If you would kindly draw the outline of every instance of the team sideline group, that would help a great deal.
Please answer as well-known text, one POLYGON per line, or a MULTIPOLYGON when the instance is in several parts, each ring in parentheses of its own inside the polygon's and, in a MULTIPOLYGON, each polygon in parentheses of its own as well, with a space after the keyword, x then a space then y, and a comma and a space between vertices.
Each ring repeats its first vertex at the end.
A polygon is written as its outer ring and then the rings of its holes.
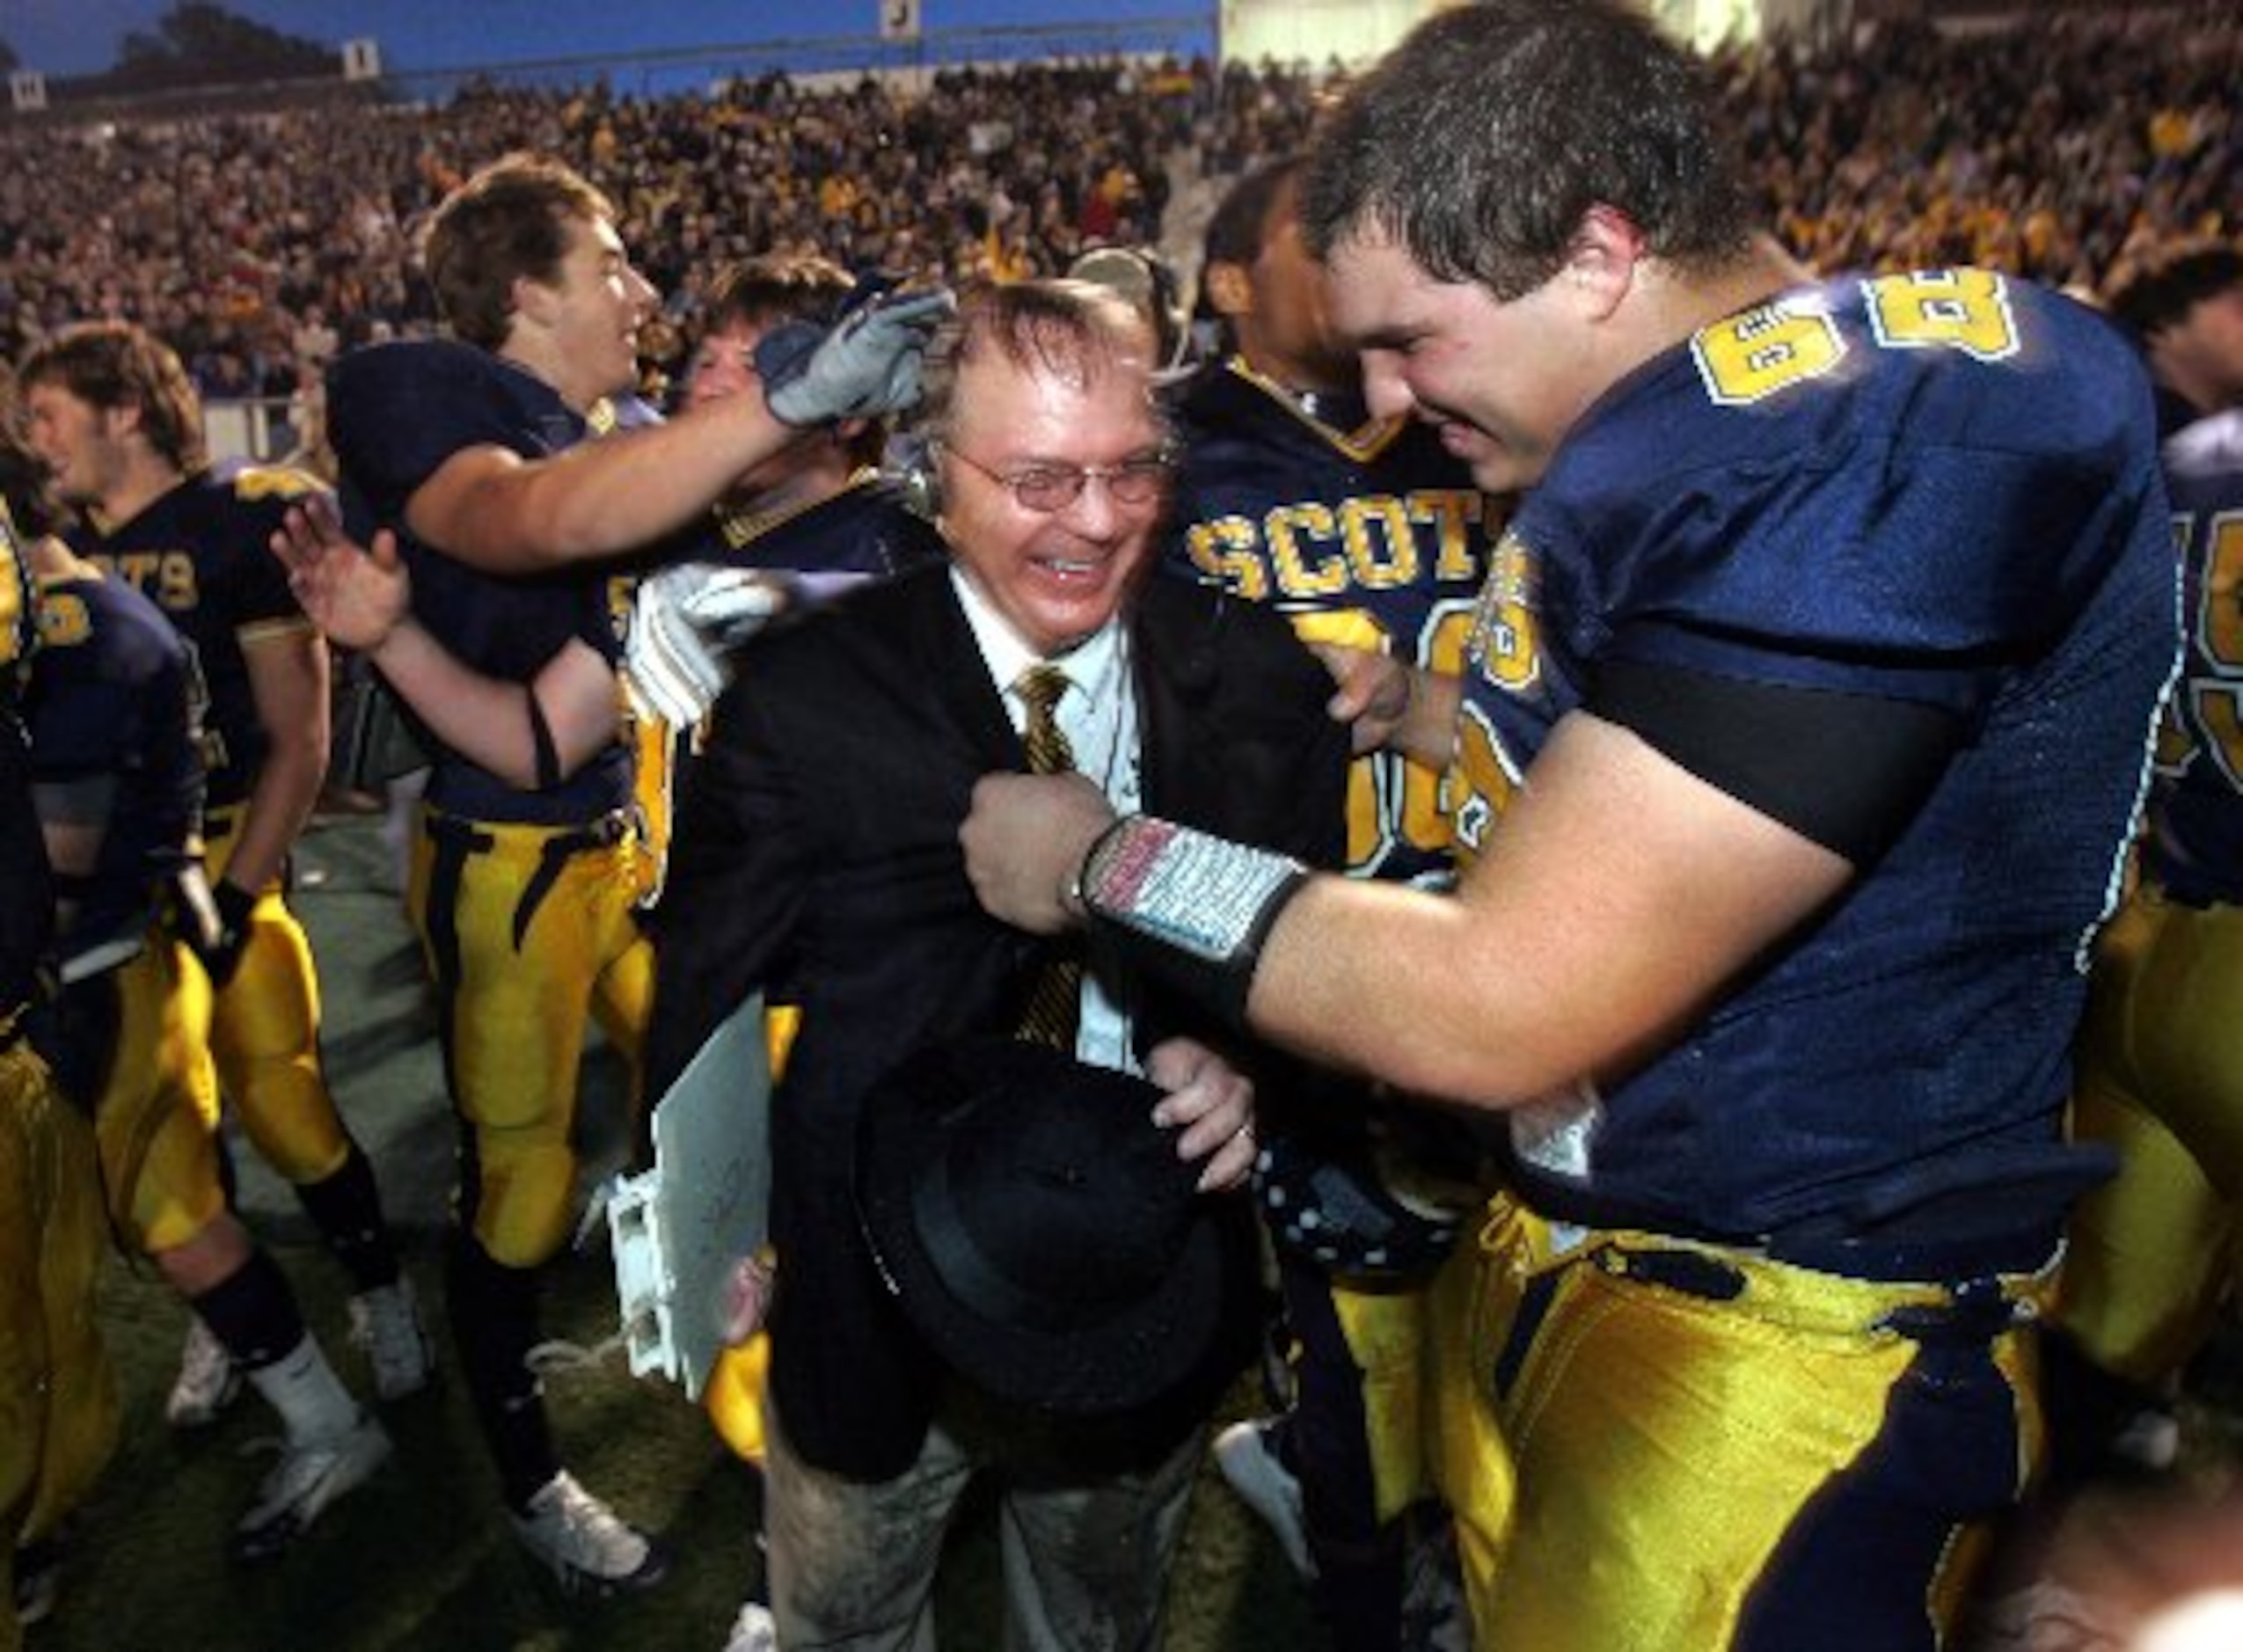
MULTIPOLYGON (((325 390, 335 475, 208 464, 179 359, 131 323, 73 324, 17 361, 0 429, 8 688, 0 925, 0 1555, 26 1622, 55 1608, 56 1532, 113 1448, 114 1388, 86 1304, 112 1246, 146 1258, 192 1312, 170 1420, 206 1423, 246 1387, 278 1414, 286 1441, 231 1537, 239 1561, 273 1564, 390 1456, 378 1408, 428 1384, 439 1315, 515 1535, 567 1592, 658 1591, 669 1554, 570 1473, 538 1386, 541 1287, 578 1214, 577 1067, 592 1024, 630 1061, 639 1114, 751 1005, 769 1057, 769 1244, 740 1261, 711 1414, 761 1476, 765 1568, 727 1647, 931 1649, 942 1540, 971 1482, 995 1483, 1009 1645, 1154 1648, 1195 1469, 1207 1453, 1277 1532, 1333 1647, 1556 1649, 2034 1645, 2033 1590, 2006 1627, 1987 1603, 1988 1553, 2018 1509, 2139 1442, 2228 1290, 2243 1092, 2225 935, 2243 881, 2243 252, 2210 244, 2142 263, 2102 312, 1989 268, 1816 275, 1758 225, 1703 68, 1619 0, 1493 0, 1429 19, 1324 113, 1307 149, 1253 165, 1208 224, 1195 331, 1158 258, 1114 248, 1061 278, 939 287, 775 253, 720 271, 676 406, 641 398, 639 334, 659 307, 605 194, 550 156, 499 157, 445 198, 422 252, 446 335, 347 351, 325 390), (405 896, 434 993, 461 1172, 438 1304, 425 1317, 320 1062, 312 953, 287 900, 288 858, 328 775, 332 660, 373 673, 425 764, 405 896), (236 1207, 220 1108, 294 1190, 343 1273, 375 1394, 349 1391, 236 1207), (1216 1430, 1217 1400, 1264 1349, 1275 1414, 1216 1430)), ((2157 1603, 2063 1597, 2065 1623, 2116 1648, 2157 1603)))

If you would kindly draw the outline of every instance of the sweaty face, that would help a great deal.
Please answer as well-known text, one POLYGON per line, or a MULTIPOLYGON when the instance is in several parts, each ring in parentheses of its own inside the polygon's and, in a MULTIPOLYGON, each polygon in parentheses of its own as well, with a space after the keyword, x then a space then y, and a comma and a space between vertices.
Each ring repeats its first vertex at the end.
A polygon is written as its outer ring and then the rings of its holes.
POLYGON ((1137 505, 1122 502, 1100 479, 1091 479, 1073 502, 1058 511, 1039 513, 1017 500, 998 477, 1067 467, 1111 467, 1159 454, 1164 435, 1153 413, 1147 364, 1140 360, 1095 362, 1087 383, 1038 362, 1018 366, 994 350, 985 350, 961 370, 955 390, 956 420, 939 453, 944 505, 939 525, 953 555, 986 598, 1024 641, 1042 655, 1062 652, 1112 618, 1147 560, 1165 503, 1165 491, 1137 505))
POLYGON ((1327 274, 1308 252, 1297 213, 1297 186, 1288 183, 1280 189, 1264 227, 1260 248, 1247 273, 1251 289, 1251 311, 1235 320, 1246 355, 1257 368, 1296 390, 1335 392, 1353 389, 1359 376, 1354 359, 1335 337, 1327 310, 1327 274))
POLYGON ((612 224, 601 219, 571 221, 566 250, 550 293, 547 376, 573 405, 583 407, 603 397, 635 390, 638 381, 638 336, 640 325, 651 312, 658 295, 632 266, 612 224))
POLYGON ((1379 415, 1411 413, 1436 428, 1445 448, 1466 464, 1481 489, 1496 493, 1522 488, 1538 479, 1564 435, 1603 386, 1581 316, 1566 300, 1564 272, 1518 299, 1502 303, 1478 283, 1439 281, 1428 274, 1397 243, 1368 232, 1341 243, 1331 257, 1330 310, 1335 327, 1359 351, 1370 406, 1379 415))
POLYGON ((114 428, 121 415, 105 413, 56 383, 41 383, 26 387, 23 396, 28 441, 34 453, 48 469, 56 494, 72 506, 99 505, 123 459, 121 435, 114 428))

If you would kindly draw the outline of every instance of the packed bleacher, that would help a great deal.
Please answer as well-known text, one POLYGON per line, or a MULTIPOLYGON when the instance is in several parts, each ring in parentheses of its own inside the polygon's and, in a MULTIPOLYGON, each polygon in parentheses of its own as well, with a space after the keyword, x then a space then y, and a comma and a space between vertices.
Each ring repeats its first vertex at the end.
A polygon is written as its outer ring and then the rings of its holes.
MULTIPOLYGON (((1061 270, 1085 245, 1158 238, 1173 179, 1220 178, 1299 143, 1334 71, 1194 62, 946 71, 921 91, 872 79, 827 90, 770 75, 711 95, 630 99, 600 88, 537 91, 473 85, 440 107, 362 105, 151 127, 45 125, 0 133, 0 350, 10 357, 63 321, 99 314, 144 321, 178 347, 209 397, 283 397, 339 347, 433 325, 411 250, 433 205, 474 165, 513 147, 550 150, 586 170, 618 203, 624 235, 665 297, 670 327, 649 334, 652 370, 670 368, 714 268, 763 250, 819 250, 850 266, 1032 275, 1061 270)), ((1782 44, 1730 54, 1719 67, 1780 235, 1816 269, 1975 262, 2095 293, 2137 248, 2193 233, 2233 233, 2243 208, 2243 121, 2231 91, 2243 74, 2243 24, 2212 8, 2069 15, 2014 33, 1943 34, 1923 26, 1886 26, 1837 51, 1782 44)))

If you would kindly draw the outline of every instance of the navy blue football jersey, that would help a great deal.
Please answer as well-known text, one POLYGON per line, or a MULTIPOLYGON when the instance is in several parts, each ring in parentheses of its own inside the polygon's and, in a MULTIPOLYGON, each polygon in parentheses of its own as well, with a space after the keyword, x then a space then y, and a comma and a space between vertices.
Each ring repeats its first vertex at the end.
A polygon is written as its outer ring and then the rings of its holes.
MULTIPOLYGON (((599 569, 569 568, 532 577, 493 575, 470 567, 415 540, 403 517, 410 497, 454 455, 471 447, 496 446, 534 460, 559 452, 587 438, 588 425, 543 380, 487 352, 450 340, 380 344, 346 355, 331 371, 330 434, 347 479, 371 523, 397 530, 413 580, 414 616, 450 653, 486 676, 527 683, 572 640, 581 640, 611 661, 620 658, 617 632, 610 612, 608 576, 599 569)), ((628 746, 619 742, 552 788, 519 790, 451 749, 437 750, 427 800, 448 813, 479 820, 552 825, 581 823, 630 803, 633 764, 628 746)))
POLYGON ((2183 669, 2169 705, 2172 735, 2162 746, 2144 858, 2146 872, 2179 897, 2195 903, 2243 903, 2243 409, 2200 420, 2166 441, 2164 454, 2177 545, 2183 559, 2183 669))
POLYGON ((265 632, 310 629, 268 544, 290 504, 325 489, 317 477, 292 468, 229 464, 187 478, 124 523, 78 529, 68 536, 74 550, 153 602, 191 645, 209 699, 206 733, 210 808, 238 805, 252 793, 266 757, 267 741, 252 689, 242 644, 265 632))
POLYGON ((204 782, 200 729, 202 694, 188 646, 150 601, 117 578, 62 576, 40 581, 40 645, 22 705, 31 735, 33 778, 41 812, 100 834, 99 853, 90 873, 56 879, 56 892, 71 917, 58 942, 66 957, 117 940, 136 940, 153 914, 159 894, 195 854, 204 782))
POLYGON ((899 490, 869 468, 858 471, 839 492, 800 508, 763 513, 743 512, 720 506, 712 513, 706 559, 731 566, 808 576, 806 595, 813 598, 836 587, 820 585, 829 575, 838 583, 855 577, 886 578, 944 558, 944 546, 930 523, 906 509, 899 490))
POLYGON ((2098 317, 2063 298, 1984 271, 1957 270, 1815 284, 1713 325, 1611 387, 1567 436, 1501 541, 1472 632, 1455 784, 1459 853, 1477 853, 1556 719, 1584 704, 1601 662, 1620 660, 1770 684, 1923 702, 1954 714, 1965 737, 1912 819, 1830 908, 1712 1009, 1691 1036, 1600 1093, 1587 1083, 1514 1118, 1518 1173, 1537 1205, 1574 1219, 1745 1239, 1811 1231, 1900 1239, 1964 1208, 2054 1240, 2071 1164, 2057 1137, 2090 939, 2113 900, 2144 778, 2154 704, 2174 662, 2174 564, 2147 384, 2134 356, 2098 317))
MULTIPOLYGON (((1182 444, 1165 568, 1288 613, 1303 639, 1388 651, 1421 667, 1453 672, 1460 668, 1462 646, 1503 512, 1421 424, 1369 420, 1359 398, 1306 405, 1235 358, 1204 368, 1183 386, 1173 412, 1182 444)), ((1400 881, 1436 881, 1448 875, 1450 833, 1438 773, 1385 751, 1358 758, 1350 773, 1348 857, 1351 873, 1400 881)))

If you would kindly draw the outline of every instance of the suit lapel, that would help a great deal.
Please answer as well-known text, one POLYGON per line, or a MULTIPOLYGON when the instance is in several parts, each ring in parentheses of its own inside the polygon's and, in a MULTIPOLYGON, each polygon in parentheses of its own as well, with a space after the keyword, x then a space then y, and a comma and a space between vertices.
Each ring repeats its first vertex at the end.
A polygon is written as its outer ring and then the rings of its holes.
POLYGON ((1219 775, 1221 731, 1195 712, 1210 700, 1220 662, 1215 654, 1216 636, 1202 616, 1199 593, 1157 577, 1147 580, 1136 597, 1131 622, 1143 728, 1143 807, 1149 813, 1180 813, 1188 800, 1214 794, 1210 775, 1219 775))
POLYGON ((968 735, 984 770, 1024 768, 1024 754, 1000 695, 990 675, 946 567, 924 575, 910 632, 917 670, 928 692, 944 708, 947 720, 968 735))

